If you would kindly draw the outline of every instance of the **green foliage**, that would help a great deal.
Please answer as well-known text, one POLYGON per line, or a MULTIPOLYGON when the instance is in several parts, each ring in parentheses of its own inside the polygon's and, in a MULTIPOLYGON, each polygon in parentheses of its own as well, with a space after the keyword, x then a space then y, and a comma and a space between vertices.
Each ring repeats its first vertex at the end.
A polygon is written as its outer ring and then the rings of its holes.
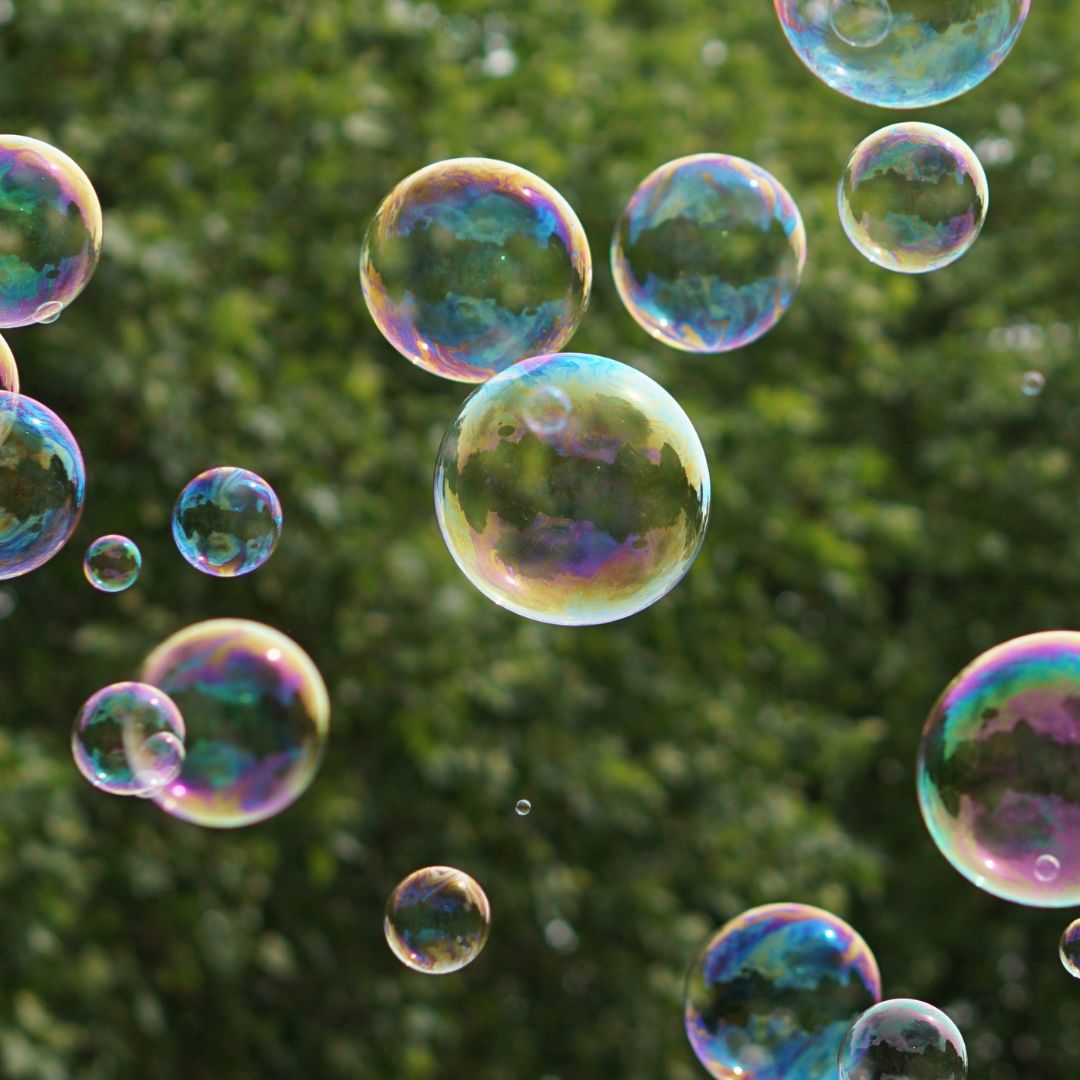
POLYGON ((0 1074, 13 1080, 334 1077, 686 1080, 703 1075, 681 1033, 682 978, 693 952, 717 923, 754 903, 791 898, 849 916, 877 951, 889 995, 919 995, 955 1011, 982 1078, 1060 1080, 1080 1072, 1080 1001, 1054 956, 1065 915, 1015 909, 978 893, 944 863, 921 826, 913 791, 914 754, 923 717, 950 675, 985 646, 1022 632, 1075 624, 1080 557, 1075 490, 1080 423, 1075 284, 1080 268, 1080 92, 1076 4, 1038 3, 1012 57, 987 84, 926 115, 981 149, 993 191, 988 227, 971 254, 941 274, 910 280, 871 267, 845 241, 835 214, 835 184, 851 147, 891 115, 844 100, 815 81, 788 50, 769 4, 682 0, 314 0, 284 5, 222 0, 23 0, 0 4, 0 92, 7 129, 52 141, 86 168, 107 215, 103 262, 88 290, 56 325, 11 333, 25 392, 53 406, 72 426, 89 462, 88 506, 75 541, 42 571, 4 587, 0 643, 0 1074), (581 631, 533 625, 491 606, 458 575, 433 522, 430 476, 439 439, 467 389, 418 372, 384 345, 363 309, 355 269, 360 237, 379 200, 399 178, 434 159, 461 154, 493 155, 528 167, 556 185, 582 215, 598 266, 592 307, 572 346, 637 364, 673 391, 699 427, 713 470, 712 530, 694 571, 668 599, 625 623, 581 631), (277 820, 236 834, 202 831, 85 785, 68 757, 70 718, 94 689, 127 676, 169 631, 223 614, 256 617, 296 637, 325 672, 335 706, 328 756, 313 790, 277 820), (741 353, 700 359, 663 350, 620 309, 604 257, 614 219, 638 182, 664 160, 706 149, 736 153, 773 170, 802 206, 811 252, 802 290, 777 331, 741 353), (181 485, 218 463, 250 467, 276 485, 286 513, 276 556, 251 578, 214 581, 187 567, 171 544, 167 518, 181 485), (495 924, 485 955, 460 975, 433 980, 405 971, 382 942, 382 906, 396 880, 427 862, 460 865, 489 889, 495 924), (97 595, 80 577, 81 551, 104 532, 131 534, 146 559, 138 586, 118 596, 97 595), (1047 373, 1042 398, 1019 393, 1026 368, 1047 373))

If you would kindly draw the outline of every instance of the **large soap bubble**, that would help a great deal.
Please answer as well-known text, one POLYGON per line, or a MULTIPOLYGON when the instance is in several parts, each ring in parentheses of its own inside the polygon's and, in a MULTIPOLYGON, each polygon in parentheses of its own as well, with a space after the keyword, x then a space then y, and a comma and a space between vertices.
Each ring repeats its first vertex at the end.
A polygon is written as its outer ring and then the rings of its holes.
POLYGON ((954 867, 978 886, 1003 899, 1038 907, 1068 907, 1080 904, 1080 632, 1054 631, 1017 638, 987 651, 962 670, 943 692, 927 719, 920 744, 917 768, 918 796, 924 820, 937 846, 954 867))
POLYGON ((862 937, 842 919, 818 908, 787 902, 751 909, 726 924, 708 941, 692 965, 687 981, 684 1022, 693 1051, 712 1076, 723 1080, 836 1080, 838 1051, 845 1033, 857 1016, 879 1000, 881 987, 876 960, 862 937))
POLYGON ((0 335, 0 391, 5 391, 17 394, 20 388, 19 375, 14 355, 6 340, 0 335))
POLYGON ((47 143, 17 135, 0 135, 0 327, 14 327, 53 320, 81 293, 92 276, 100 254, 103 227, 99 200, 87 176, 71 158, 47 143))
POLYGON ((886 127, 867 137, 852 153, 838 186, 838 206, 842 225, 849 239, 867 259, 887 269, 907 273, 924 273, 945 267, 966 253, 980 234, 989 207, 989 192, 984 170, 976 154, 963 140, 943 128, 923 123, 905 122, 886 127))
POLYGON ((141 568, 142 558, 138 547, 130 538, 117 534, 109 534, 98 538, 90 544, 84 558, 83 568, 86 579, 97 590, 109 593, 124 591, 136 582, 141 568))
POLYGON ((473 878, 459 870, 442 865, 416 870, 396 886, 387 902, 384 923, 384 934, 391 949, 401 962, 411 969, 425 974, 440 975, 457 971, 474 961, 483 949, 489 934, 491 922, 490 904, 484 891, 473 878))
POLYGON ((367 232, 359 262, 363 295, 378 327, 391 344, 409 360, 433 374, 464 382, 481 382, 519 359, 560 349, 570 338, 586 310, 591 284, 591 257, 583 228, 569 204, 546 181, 515 165, 483 158, 462 158, 435 163, 402 180, 381 204, 367 232))
POLYGON ((51 409, 28 397, 0 391, 0 580, 17 577, 35 570, 58 553, 73 533, 80 519, 85 493, 85 469, 79 446, 65 423, 51 409))
POLYGON ((657 601, 676 585, 692 564, 704 538, 710 502, 709 474, 704 452, 693 426, 677 402, 647 375, 614 360, 569 352, 527 359, 493 377, 466 400, 440 446, 435 477, 435 504, 440 528, 455 561, 472 583, 497 604, 535 620, 566 625, 605 623, 628 616, 657 601), (536 423, 536 402, 561 401, 560 422, 536 423))
POLYGON ((183 713, 187 726, 185 762, 179 777, 156 797, 160 806, 173 816, 207 827, 228 828, 248 825, 273 816, 292 804, 311 783, 320 763, 329 726, 329 700, 323 679, 308 655, 293 640, 265 625, 240 619, 218 619, 195 624, 165 640, 144 662, 141 678, 169 693, 183 713))
POLYGON ((787 190, 769 172, 741 158, 718 154, 701 154, 669 162, 654 171, 638 187, 616 224, 611 251, 611 263, 617 289, 629 313, 652 336, 673 347, 702 354, 734 350, 760 338, 778 322, 796 294, 806 257, 806 236, 799 210, 787 190))
POLYGON ((796 54, 816 76, 840 93, 869 104, 892 108, 921 108, 950 100, 978 85, 1000 65, 1014 45, 1030 9, 1030 0, 773 0, 785 33, 796 54))
POLYGON ((839 1054, 838 1080, 966 1080, 968 1065, 967 1051, 962 1035, 950 1018, 935 1006, 913 999, 890 999, 874 1006, 860 1016, 845 1035, 839 1054))

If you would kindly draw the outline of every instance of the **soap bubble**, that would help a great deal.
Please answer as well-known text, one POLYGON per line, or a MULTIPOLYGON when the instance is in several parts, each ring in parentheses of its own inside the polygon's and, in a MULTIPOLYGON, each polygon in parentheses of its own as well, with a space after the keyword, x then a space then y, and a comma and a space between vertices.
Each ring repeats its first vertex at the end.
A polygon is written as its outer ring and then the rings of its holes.
POLYGON ((556 435, 566 427, 573 406, 566 393, 558 387, 553 385, 539 386, 529 394, 523 405, 522 415, 528 427, 539 436, 556 435))
POLYGON ((1035 371, 1028 371, 1022 376, 1021 383, 1021 390, 1024 395, 1030 397, 1035 397, 1040 395, 1045 387, 1045 377, 1041 372, 1035 371))
POLYGON ((1059 948, 1059 955, 1062 963, 1068 973, 1075 978, 1080 979, 1080 917, 1067 927, 1062 936, 1059 948))
POLYGON ((515 806, 515 811, 518 816, 526 816, 531 812, 532 806, 530 801, 526 799, 520 799, 515 806))
POLYGON ((65 423, 51 409, 28 397, 0 391, 0 580, 18 577, 43 565, 65 545, 79 522, 85 494, 85 470, 80 448, 65 423))
POLYGON ((491 913, 488 897, 473 878, 459 870, 440 865, 417 870, 401 881, 394 889, 387 903, 384 921, 384 933, 390 948, 400 961, 413 970, 424 974, 441 975, 457 971, 474 961, 484 948, 490 931, 491 913))
POLYGON ((473 392, 446 433, 439 451, 434 481, 437 519, 450 552, 466 577, 492 601, 530 619, 565 625, 599 624, 629 616, 657 601, 678 583, 694 561, 705 535, 710 499, 708 465, 695 429, 676 401, 649 377, 615 360, 571 352, 530 358, 500 373, 473 392), (563 429, 545 434, 528 426, 523 409, 540 388, 557 388, 573 405, 563 429))
POLYGON ((976 154, 965 142, 943 128, 923 123, 905 122, 884 128, 864 139, 850 156, 838 187, 838 204, 841 223, 852 244, 870 261, 889 270, 913 274, 935 271, 957 260, 969 250, 981 232, 988 211, 989 195, 985 174, 976 154))
POLYGON ((18 394, 20 387, 18 370, 14 355, 9 345, 4 338, 0 335, 0 391, 6 391, 14 394, 18 394))
POLYGON ((1080 632, 1053 631, 1017 638, 983 653, 955 677, 935 704, 922 733, 917 768, 918 793, 923 816, 934 842, 955 868, 981 888, 1003 899, 1038 907, 1064 907, 1080 905, 1080 687, 1080 632))
POLYGON ((182 739, 168 731, 159 731, 132 747, 126 745, 128 759, 136 788, 135 794, 144 798, 151 798, 180 776, 186 752, 182 739))
POLYGON ((76 718, 72 736, 72 753, 79 771, 94 786, 115 795, 148 795, 153 787, 176 780, 182 759, 185 724, 179 709, 169 695, 155 686, 139 682, 122 682, 108 686, 94 694, 85 702, 76 718), (165 757, 159 754, 158 747, 163 737, 180 746, 179 755, 173 759, 173 773, 161 782, 149 774, 149 762, 158 762, 157 773, 161 774, 167 763, 165 757))
POLYGON ((136 582, 141 568, 141 554, 135 543, 127 537, 115 533, 97 538, 89 545, 84 560, 83 568, 87 581, 95 588, 104 592, 114 593, 125 590, 136 582))
POLYGON ((1028 0, 925 0, 773 0, 784 31, 796 54, 816 76, 838 92, 865 103, 892 108, 922 108, 953 99, 978 85, 1002 63, 1016 41, 1031 8, 1028 0))
POLYGON ((190 481, 181 492, 173 511, 172 532, 177 548, 188 563, 208 575, 219 577, 234 577, 254 572, 269 559, 280 538, 283 518, 281 505, 273 488, 257 474, 242 468, 223 466, 203 472, 190 481))
POLYGON ((294 802, 311 783, 320 763, 329 726, 329 702, 325 685, 312 660, 294 641, 268 626, 241 619, 217 619, 191 625, 160 644, 143 663, 142 678, 168 692, 182 709, 187 724, 186 755, 180 776, 157 796, 158 804, 172 816, 207 827, 230 828, 252 824, 277 814, 294 802))
POLYGON ((967 1073, 967 1050, 960 1031, 946 1014, 932 1005, 912 999, 892 999, 873 1006, 859 1017, 845 1035, 839 1056, 838 1080, 965 1080, 967 1073))
POLYGON ((35 139, 14 135, 0 135, 0 327, 14 327, 54 320, 83 290, 97 266, 102 240, 102 214, 95 191, 80 167, 58 149, 35 139))
POLYGON ((751 909, 726 924, 708 941, 693 964, 687 979, 684 1022, 692 1049, 710 1074, 720 1080, 835 1080, 838 1052, 845 1033, 857 1016, 880 999, 880 978, 875 958, 861 936, 843 920, 819 908, 786 902, 751 909))
POLYGON ((584 231, 572 208, 549 184, 526 170, 504 162, 480 158, 460 158, 429 165, 399 183, 380 206, 366 234, 360 258, 360 277, 365 301, 380 331, 401 354, 431 373, 463 382, 481 382, 519 359, 559 349, 569 340, 584 315, 591 286, 591 257, 584 231))
POLYGON ((725 352, 747 345, 770 331, 788 309, 798 288, 806 257, 806 234, 799 211, 787 190, 769 172, 744 159, 720 154, 701 154, 672 161, 656 169, 641 183, 617 221, 611 249, 611 263, 617 289, 626 308, 643 329, 668 346, 697 353, 725 352))

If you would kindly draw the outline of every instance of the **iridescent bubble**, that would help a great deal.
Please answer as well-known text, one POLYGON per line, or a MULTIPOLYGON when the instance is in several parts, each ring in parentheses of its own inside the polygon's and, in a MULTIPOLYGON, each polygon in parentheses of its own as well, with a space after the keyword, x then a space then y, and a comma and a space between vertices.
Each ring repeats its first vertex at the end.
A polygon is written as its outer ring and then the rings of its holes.
POLYGON ((971 248, 983 228, 990 200, 984 169, 973 151, 963 140, 942 128, 923 123, 906 122, 885 127, 863 140, 850 157, 838 186, 838 205, 842 227, 853 244, 870 261, 889 270, 910 274, 932 272, 955 262, 971 248))
POLYGON ((531 802, 526 799, 520 799, 515 806, 515 811, 518 816, 526 816, 531 812, 532 806, 531 802))
POLYGON ((572 410, 572 404, 564 391, 555 385, 538 386, 528 397, 523 406, 522 415, 530 430, 540 436, 557 434, 565 428, 572 410))
POLYGON ((115 533, 97 538, 89 545, 84 560, 83 568, 87 581, 95 588, 104 592, 114 593, 125 590, 136 582, 141 568, 141 554, 136 544, 127 537, 115 533))
POLYGON ((866 103, 891 108, 921 108, 947 101, 977 86, 1001 64, 1013 46, 1031 9, 1029 0, 847 0, 773 0, 782 26, 796 54, 817 77, 840 93, 866 103))
POLYGON ((565 625, 599 624, 629 616, 657 601, 678 583, 693 563, 705 535, 710 499, 708 466, 697 433, 677 402, 653 380, 629 366, 598 356, 569 353, 529 358, 500 373, 473 392, 446 433, 439 451, 434 481, 437 519, 449 550, 466 577, 492 601, 530 619, 565 625), (556 432, 535 431, 523 417, 528 401, 541 388, 558 389, 573 406, 564 426, 556 432))
POLYGON ((18 577, 43 565, 65 545, 79 522, 85 494, 85 468, 79 447, 65 423, 49 408, 26 396, 0 392, 0 580, 18 577))
POLYGON ((173 512, 172 531, 177 548, 188 563, 205 574, 218 577, 234 577, 254 572, 269 559, 280 538, 283 518, 281 504, 273 488, 256 473, 238 467, 222 466, 203 472, 188 483, 179 496, 173 512))
POLYGON ((294 802, 307 789, 319 767, 329 727, 329 701, 323 678, 307 654, 294 641, 268 626, 241 619, 218 619, 195 624, 173 635, 154 650, 144 663, 141 678, 167 691, 183 711, 187 725, 186 754, 180 776, 156 796, 160 806, 175 817, 208 827, 229 828, 252 824, 277 814, 294 802))
POLYGON ((413 970, 424 974, 441 975, 457 971, 474 961, 483 949, 490 931, 491 913, 488 898, 478 883, 469 875, 450 867, 436 866, 417 870, 401 881, 394 889, 387 903, 384 921, 384 933, 390 948, 401 962, 413 970))
POLYGON ((1045 387, 1045 377, 1041 372, 1035 371, 1028 371, 1021 377, 1021 388, 1022 392, 1025 396, 1032 397, 1039 396, 1045 387))
POLYGON ((125 738, 125 747, 136 790, 134 794, 144 798, 151 798, 180 776, 186 752, 182 739, 169 731, 160 731, 133 745, 128 745, 129 737, 125 738))
POLYGON ((14 394, 18 394, 20 387, 18 370, 14 355, 8 343, 4 338, 0 336, 0 391, 6 391, 14 394))
MULTIPOLYGON (((169 695, 153 685, 139 682, 121 682, 106 687, 87 699, 76 718, 72 736, 72 753, 78 769, 91 784, 109 793, 119 795, 146 795, 155 782, 147 773, 146 762, 157 758, 156 741, 147 751, 146 743, 164 736, 180 744, 181 758, 186 725, 176 704, 169 695)), ((175 779, 180 770, 178 761, 165 783, 175 779)))
POLYGON ((54 320, 83 290, 97 266, 102 240, 102 217, 98 198, 87 176, 72 159, 47 143, 18 135, 0 135, 0 327, 14 327, 54 320))
POLYGON ((769 172, 741 158, 720 154, 701 154, 672 161, 656 169, 641 183, 617 221, 611 249, 611 263, 617 289, 626 308, 643 329, 668 346, 697 353, 725 352, 747 345, 767 333, 788 309, 798 288, 806 257, 806 236, 799 210, 787 190, 769 172))
POLYGON ((1003 899, 1038 907, 1069 907, 1080 903, 1080 633, 1055 630, 1018 638, 993 648, 975 659, 949 684, 931 711, 922 735, 917 766, 918 793, 923 816, 933 840, 952 865, 976 885, 1003 899))
POLYGON ((876 960, 862 937, 842 919, 815 907, 790 903, 753 908, 724 925, 706 944, 692 966, 687 980, 684 1022, 693 1051, 712 1076, 724 1080, 836 1080, 837 1054, 846 1031, 860 1014, 880 999, 880 978, 876 960))
POLYGON ((1075 978, 1080 979, 1080 917, 1067 927, 1062 936, 1059 947, 1059 956, 1066 971, 1075 978))
POLYGON ((526 170, 501 161, 463 157, 430 165, 399 182, 380 206, 366 234, 360 258, 360 277, 365 301, 380 331, 401 354, 431 373, 463 382, 480 382, 522 358, 557 350, 569 340, 584 315, 591 286, 591 257, 584 231, 572 208, 548 183, 526 170))
POLYGON ((965 1080, 967 1073, 967 1051, 962 1035, 950 1018, 935 1006, 913 999, 892 999, 873 1006, 859 1017, 845 1035, 839 1056, 838 1080, 965 1080))

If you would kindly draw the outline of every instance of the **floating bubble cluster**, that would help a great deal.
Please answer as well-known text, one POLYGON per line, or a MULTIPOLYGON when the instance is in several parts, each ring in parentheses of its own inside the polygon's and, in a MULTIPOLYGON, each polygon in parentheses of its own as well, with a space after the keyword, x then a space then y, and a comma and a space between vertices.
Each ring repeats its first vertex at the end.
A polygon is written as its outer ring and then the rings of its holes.
POLYGON ((18 370, 14 355, 9 345, 4 338, 0 336, 0 391, 5 391, 16 394, 19 392, 20 386, 18 370))
POLYGON ((694 1053, 713 1077, 723 1080, 835 1080, 840 1043, 854 1019, 880 999, 880 977, 875 959, 862 937, 844 921, 822 909, 800 904, 772 904, 749 910, 726 924, 708 941, 690 969, 686 989, 684 1024, 694 1053))
POLYGON ((433 374, 465 382, 481 382, 519 359, 559 349, 569 340, 585 312, 591 286, 591 256, 582 226, 568 203, 545 181, 518 166, 490 159, 464 158, 435 163, 402 180, 381 204, 366 234, 360 258, 361 285, 371 315, 388 341, 409 360, 433 374))
POLYGON ((220 619, 197 623, 165 640, 143 663, 142 678, 168 692, 182 710, 187 725, 186 756, 181 773, 157 798, 160 806, 175 817, 208 827, 229 828, 253 824, 283 811, 305 791, 319 768, 329 724, 329 700, 323 679, 308 655, 293 640, 265 625, 241 619, 220 619))
POLYGON ((63 421, 51 409, 28 397, 0 391, 0 580, 13 578, 35 570, 57 554, 74 532, 80 517, 85 494, 85 468, 79 446, 63 421))
POLYGON ((423 974, 442 975, 458 971, 476 959, 486 944, 491 924, 491 911, 487 895, 473 878, 459 870, 441 865, 417 870, 401 881, 394 889, 387 903, 384 921, 384 932, 390 948, 404 965, 423 974))
POLYGON ((922 734, 917 769, 918 794, 924 820, 937 846, 954 867, 980 887, 1005 900, 1040 907, 1080 906, 1080 693, 1080 632, 1057 631, 1034 634, 1004 643, 979 656, 950 683, 932 709, 922 734))
POLYGON ((457 564, 472 583, 496 603, 531 619, 565 625, 599 624, 629 616, 658 600, 677 584, 693 563, 705 535, 710 499, 708 466, 697 433, 677 402, 653 380, 629 366, 598 356, 570 353, 529 358, 500 373, 473 392, 446 433, 438 455, 435 479, 436 510, 442 534, 457 564), (537 393, 557 393, 570 404, 565 424, 553 431, 528 423, 527 412, 537 393))
POLYGON ((946 1014, 932 1005, 912 999, 893 999, 878 1003, 860 1016, 845 1035, 839 1054, 838 1080, 965 1080, 967 1073, 967 1050, 960 1031, 946 1014))
POLYGON ((702 154, 670 161, 650 174, 639 186, 617 222, 610 257, 616 285, 626 309, 649 334, 671 347, 702 354, 734 350, 759 339, 779 321, 796 294, 806 257, 806 235, 798 208, 786 189, 768 171, 740 158, 719 154, 702 154))
POLYGON ((84 560, 83 568, 87 581, 98 590, 111 593, 124 591, 136 582, 141 568, 142 558, 138 547, 133 541, 122 535, 110 534, 96 539, 89 545, 84 560))
POLYGON ((58 149, 35 139, 14 135, 0 135, 0 328, 54 321, 85 287, 97 266, 102 240, 102 217, 97 195, 82 169, 58 149))
POLYGON ((954 134, 934 125, 908 122, 885 127, 867 138, 852 153, 839 183, 838 201, 841 223, 849 239, 867 259, 887 269, 905 273, 926 273, 949 265, 968 251, 981 232, 990 202, 985 172, 973 150, 954 134))
POLYGON ((1059 956, 1066 971, 1075 978, 1080 979, 1080 919, 1076 919, 1067 927, 1062 936, 1059 947, 1059 956))
POLYGON ((1000 65, 1013 46, 1028 15, 1031 0, 773 0, 781 25, 796 54, 816 76, 838 92, 865 103, 892 108, 921 108, 947 101, 976 87, 1000 65))
POLYGON ((172 531, 177 548, 190 565, 211 576, 232 577, 248 574, 260 568, 271 556, 281 535, 283 516, 280 502, 273 488, 257 474, 242 468, 223 466, 203 472, 188 483, 180 494, 173 512, 172 531))
POLYGON ((138 682, 122 682, 103 688, 88 699, 76 718, 72 736, 72 753, 79 771, 93 785, 111 794, 149 796, 177 778, 183 761, 184 720, 175 702, 156 686, 138 682))

